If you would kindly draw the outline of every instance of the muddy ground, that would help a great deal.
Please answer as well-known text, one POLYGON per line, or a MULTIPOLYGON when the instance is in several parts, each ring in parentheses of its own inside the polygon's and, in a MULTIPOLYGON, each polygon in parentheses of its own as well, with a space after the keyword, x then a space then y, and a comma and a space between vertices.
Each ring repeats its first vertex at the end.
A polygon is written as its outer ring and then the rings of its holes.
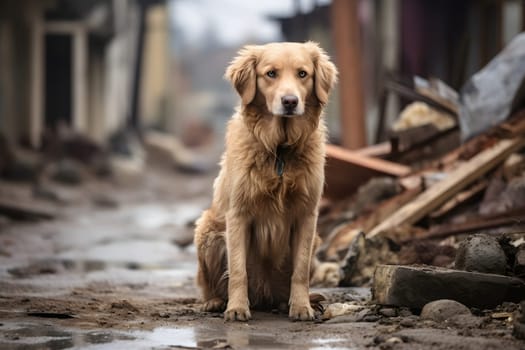
POLYGON ((210 202, 213 175, 190 175, 150 166, 144 175, 123 181, 91 178, 80 185, 66 186, 48 182, 46 189, 55 195, 35 197, 30 185, 0 182, 0 195, 5 199, 41 205, 57 212, 55 220, 29 222, 0 217, 0 349, 167 349, 221 348, 362 349, 372 348, 389 349, 525 349, 525 343, 512 338, 511 314, 517 306, 509 304, 498 310, 473 310, 476 315, 460 322, 442 323, 420 320, 416 310, 379 307, 370 303, 367 288, 321 290, 330 302, 351 301, 364 307, 354 315, 302 323, 289 321, 286 315, 277 312, 255 312, 249 323, 225 323, 220 314, 199 312, 198 292, 194 285, 196 266, 195 250, 191 242, 192 222, 210 202))

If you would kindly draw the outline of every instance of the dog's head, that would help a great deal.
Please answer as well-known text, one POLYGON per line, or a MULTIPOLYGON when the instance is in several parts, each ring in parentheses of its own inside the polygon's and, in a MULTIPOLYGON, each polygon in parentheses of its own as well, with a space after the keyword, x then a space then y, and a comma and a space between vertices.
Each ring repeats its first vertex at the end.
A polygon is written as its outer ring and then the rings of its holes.
POLYGON ((243 106, 249 106, 257 97, 261 99, 270 114, 290 117, 303 115, 312 98, 319 107, 328 102, 328 96, 337 78, 337 70, 325 52, 316 43, 308 42, 306 43, 274 43, 258 46, 245 46, 227 68, 225 76, 229 79, 241 97, 243 106))

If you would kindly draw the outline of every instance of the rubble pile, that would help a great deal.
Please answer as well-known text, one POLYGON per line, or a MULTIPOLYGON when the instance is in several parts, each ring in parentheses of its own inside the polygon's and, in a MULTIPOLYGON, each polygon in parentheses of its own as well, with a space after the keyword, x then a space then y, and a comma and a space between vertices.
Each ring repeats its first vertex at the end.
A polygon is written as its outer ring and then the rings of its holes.
MULTIPOLYGON (((318 254, 319 260, 339 263, 342 271, 340 286, 371 286, 373 303, 393 308, 395 315, 403 307, 421 314, 418 320, 422 322, 445 322, 470 324, 470 317, 478 328, 502 319, 507 328, 514 327, 515 337, 523 337, 523 303, 525 291, 525 120, 524 75, 521 68, 511 74, 512 67, 506 64, 525 53, 525 36, 521 36, 469 82, 459 94, 439 94, 444 83, 431 80, 416 90, 430 105, 420 101, 408 105, 394 126, 387 141, 364 149, 351 151, 332 146, 328 147, 326 191, 320 210, 318 229, 324 243, 318 254), (499 82, 503 77, 509 81, 500 84, 508 93, 493 93, 496 76, 499 82), (497 112, 497 118, 489 118, 488 114, 497 112), (443 320, 448 311, 451 315, 450 320, 443 320), (504 100, 486 101, 503 96, 504 100), (492 104, 490 111, 483 107, 492 104), (483 322, 477 316, 486 317, 483 322)), ((354 306, 343 305, 330 311, 326 316, 349 314, 353 317, 367 313, 354 306)))
POLYGON ((516 114, 508 120, 436 159, 432 163, 401 177, 372 177, 354 193, 343 199, 325 198, 321 209, 318 229, 325 242, 319 254, 322 260, 340 262, 345 274, 342 285, 363 285, 372 277, 374 266, 380 263, 425 264, 443 267, 454 267, 454 259, 463 259, 462 265, 486 265, 487 272, 523 277, 523 268, 520 261, 523 249, 525 226, 525 132, 521 130, 525 124, 525 111, 516 114), (480 261, 469 262, 469 251, 461 250, 463 254, 456 258, 456 252, 464 239, 475 233, 486 233, 491 236, 480 240, 472 250, 485 249, 480 261))

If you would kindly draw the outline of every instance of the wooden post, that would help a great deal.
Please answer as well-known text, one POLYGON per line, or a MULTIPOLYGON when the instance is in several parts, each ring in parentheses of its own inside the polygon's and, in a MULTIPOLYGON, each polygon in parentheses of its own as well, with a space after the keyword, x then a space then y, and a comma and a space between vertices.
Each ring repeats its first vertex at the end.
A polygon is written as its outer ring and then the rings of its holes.
POLYGON ((332 5, 333 32, 336 51, 336 60, 340 75, 339 85, 340 93, 339 104, 340 102, 341 133, 342 145, 347 148, 354 149, 360 148, 366 146, 366 133, 363 85, 363 73, 361 56, 362 50, 360 36, 360 31, 358 17, 358 0, 333 0, 332 5))
POLYGON ((0 44, 0 69, 0 88, 2 100, 0 104, 0 128, 3 132, 3 135, 9 144, 13 144, 19 141, 19 134, 20 128, 17 122, 15 107, 15 93, 12 88, 15 75, 12 71, 13 63, 13 46, 14 36, 12 22, 7 20, 0 20, 0 44))
POLYGON ((72 103, 72 126, 74 130, 83 133, 88 133, 88 112, 87 108, 88 94, 88 78, 87 74, 88 66, 88 53, 87 30, 84 24, 79 21, 51 21, 46 23, 45 29, 45 33, 52 34, 60 34, 71 35, 72 44, 71 49, 72 75, 71 73, 72 103))
POLYGON ((44 71, 43 73, 44 45, 44 33, 42 19, 36 15, 32 25, 31 40, 31 92, 30 115, 30 120, 29 135, 31 146, 35 148, 39 148, 41 144, 41 137, 43 129, 43 112, 44 108, 43 93, 44 71))
POLYGON ((522 31, 525 31, 525 0, 522 0, 521 3, 521 25, 522 31))
POLYGON ((73 128, 78 131, 84 133, 88 133, 87 106, 87 62, 88 58, 87 45, 87 34, 84 26, 78 25, 73 32, 72 58, 73 66, 72 83, 71 85, 73 89, 73 118, 72 120, 73 128))

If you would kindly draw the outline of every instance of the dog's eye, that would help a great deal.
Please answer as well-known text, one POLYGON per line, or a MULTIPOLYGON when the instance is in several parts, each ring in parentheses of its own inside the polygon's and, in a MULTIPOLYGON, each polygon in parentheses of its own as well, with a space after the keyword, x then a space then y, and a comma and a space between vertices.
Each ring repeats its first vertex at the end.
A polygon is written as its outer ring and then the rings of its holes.
POLYGON ((298 76, 301 78, 305 78, 307 76, 307 72, 303 70, 302 70, 298 72, 298 76))
POLYGON ((267 72, 266 75, 271 78, 275 78, 276 76, 276 72, 275 70, 271 70, 267 72))

